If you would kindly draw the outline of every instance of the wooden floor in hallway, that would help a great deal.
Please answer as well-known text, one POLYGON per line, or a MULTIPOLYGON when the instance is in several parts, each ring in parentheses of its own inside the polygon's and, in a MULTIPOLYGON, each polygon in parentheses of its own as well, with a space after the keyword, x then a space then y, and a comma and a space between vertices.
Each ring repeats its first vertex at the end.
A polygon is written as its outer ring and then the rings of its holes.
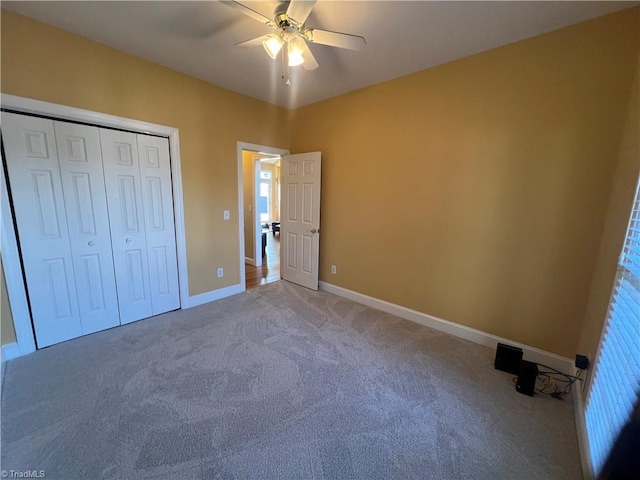
POLYGON ((273 234, 270 230, 267 234, 267 240, 266 253, 261 267, 256 267, 245 263, 246 281, 246 288, 249 289, 276 281, 280 279, 280 232, 273 234))

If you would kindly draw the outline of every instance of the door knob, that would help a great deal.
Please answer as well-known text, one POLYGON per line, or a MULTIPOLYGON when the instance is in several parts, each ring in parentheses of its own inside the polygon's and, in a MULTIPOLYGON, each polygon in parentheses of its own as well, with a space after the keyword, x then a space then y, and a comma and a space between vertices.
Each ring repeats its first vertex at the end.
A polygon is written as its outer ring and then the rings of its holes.
POLYGON ((88 242, 89 247, 90 246, 94 246, 95 245, 95 241, 92 240, 88 242))
POLYGON ((319 229, 315 229, 315 228, 311 230, 312 235, 313 234, 318 233, 320 233, 320 230, 319 229))
POLYGON ((127 237, 125 241, 128 243, 131 243, 132 242, 132 238, 129 237, 128 239, 127 237))

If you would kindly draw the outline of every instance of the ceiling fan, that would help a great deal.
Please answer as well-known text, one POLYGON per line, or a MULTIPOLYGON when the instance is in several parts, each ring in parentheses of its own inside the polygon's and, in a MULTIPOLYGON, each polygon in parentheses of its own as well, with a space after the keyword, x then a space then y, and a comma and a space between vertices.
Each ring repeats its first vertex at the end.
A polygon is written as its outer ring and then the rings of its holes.
POLYGON ((292 0, 288 2, 281 2, 275 9, 273 19, 270 19, 258 12, 237 1, 223 1, 223 3, 268 26, 274 28, 276 32, 235 44, 240 47, 251 47, 263 45, 267 53, 273 60, 283 50, 283 61, 286 52, 288 66, 293 67, 300 65, 307 70, 314 70, 319 66, 308 46, 308 42, 359 51, 367 45, 365 39, 361 36, 306 27, 305 23, 317 0, 292 0))

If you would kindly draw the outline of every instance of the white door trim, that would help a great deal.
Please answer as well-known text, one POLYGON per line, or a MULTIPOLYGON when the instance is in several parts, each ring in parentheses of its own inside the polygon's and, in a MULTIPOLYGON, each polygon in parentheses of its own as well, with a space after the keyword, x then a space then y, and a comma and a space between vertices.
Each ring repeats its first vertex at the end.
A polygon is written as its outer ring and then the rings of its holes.
MULTIPOLYGON (((242 154, 243 150, 280 156, 290 154, 288 150, 267 146, 238 141, 237 144, 237 166, 238 170, 237 174, 238 182, 238 203, 240 255, 240 280, 243 292, 245 289, 245 246, 244 223, 244 206, 243 163, 242 154)), ((261 249, 258 245, 259 235, 254 242, 254 262, 261 260, 261 249)), ((256 214, 256 203, 254 194, 254 217, 256 214)), ((254 184, 255 182, 255 174, 254 176, 254 184)))
MULTIPOLYGON (((5 94, 1 94, 0 101, 1 107, 13 110, 19 113, 29 113, 48 116, 67 120, 123 129, 139 133, 144 133, 168 137, 170 147, 177 257, 181 308, 187 308, 191 303, 189 295, 183 199, 179 137, 178 128, 149 123, 117 116, 5 94)), ((7 254, 2 256, 8 293, 12 311, 18 346, 22 355, 36 350, 22 274, 22 269, 18 253, 16 232, 13 227, 13 221, 3 172, 2 177, 2 215, 1 219, 2 237, 1 251, 7 254)))
POLYGON ((22 266, 19 260, 19 253, 16 235, 5 180, 4 168, 0 168, 0 177, 2 182, 0 186, 1 194, 1 238, 2 266, 4 270, 7 291, 11 308, 16 337, 15 347, 10 349, 11 355, 6 354, 3 347, 3 360, 12 358, 34 352, 35 348, 34 334, 31 323, 31 319, 23 277, 22 266))

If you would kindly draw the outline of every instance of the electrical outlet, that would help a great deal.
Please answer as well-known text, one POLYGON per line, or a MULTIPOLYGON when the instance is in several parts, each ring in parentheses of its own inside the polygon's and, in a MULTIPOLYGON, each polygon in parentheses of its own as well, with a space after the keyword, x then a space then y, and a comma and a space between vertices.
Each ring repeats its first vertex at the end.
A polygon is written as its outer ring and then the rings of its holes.
POLYGON ((217 276, 218 278, 222 278, 224 274, 224 271, 222 267, 218 267, 217 270, 217 276))
POLYGON ((230 218, 230 211, 228 210, 224 210, 223 215, 224 220, 229 220, 230 218))
POLYGON ((331 265, 331 274, 337 274, 337 269, 336 265, 331 265))

